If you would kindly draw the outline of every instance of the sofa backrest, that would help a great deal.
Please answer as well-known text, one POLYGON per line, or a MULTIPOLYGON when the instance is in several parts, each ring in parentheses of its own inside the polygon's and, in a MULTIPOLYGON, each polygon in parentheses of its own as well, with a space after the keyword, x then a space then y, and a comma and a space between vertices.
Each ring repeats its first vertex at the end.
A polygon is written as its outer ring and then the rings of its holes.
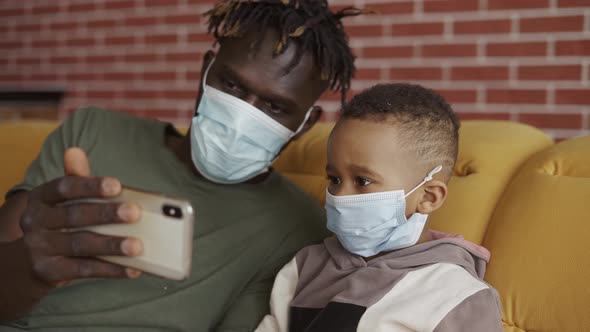
POLYGON ((53 121, 20 121, 18 122, 0 122, 0 159, 1 163, 0 172, 0 205, 4 200, 4 196, 9 189, 22 181, 26 170, 28 166, 38 154, 41 148, 43 142, 50 132, 56 128, 57 123, 53 121))
POLYGON ((484 244, 493 253, 485 279, 498 290, 502 301, 504 321, 508 326, 506 331, 590 331, 590 135, 562 142, 531 157, 514 177, 502 196, 492 216, 484 244))

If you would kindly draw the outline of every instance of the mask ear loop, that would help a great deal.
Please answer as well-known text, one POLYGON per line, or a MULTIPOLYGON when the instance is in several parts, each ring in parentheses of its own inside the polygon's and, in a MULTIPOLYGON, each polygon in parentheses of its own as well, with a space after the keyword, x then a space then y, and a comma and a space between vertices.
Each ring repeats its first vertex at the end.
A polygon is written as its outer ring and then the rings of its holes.
MULTIPOLYGON (((202 77, 202 79, 200 83, 203 89, 203 93, 205 93, 207 89, 207 85, 206 83, 209 71, 213 64, 216 58, 214 57, 208 65, 202 77)), ((198 115, 198 105, 199 107, 198 103, 195 107, 194 117, 198 115)))
POLYGON ((416 187, 406 194, 405 195, 404 197, 408 197, 410 195, 418 189, 427 182, 432 180, 434 175, 442 170, 442 165, 438 165, 440 166, 435 167, 423 180, 421 183, 416 186, 416 187))
POLYGON ((313 105, 307 112, 305 116, 303 121, 297 129, 293 134, 291 137, 292 137, 300 133, 303 128, 308 120, 309 120, 311 113, 313 110, 313 105))
MULTIPOLYGON (((291 135, 291 138, 296 135, 301 131, 308 120, 310 116, 313 109, 313 105, 308 111, 303 121, 300 125, 298 129, 291 135)), ((281 156, 279 155, 283 151, 279 152, 271 162, 271 164, 275 163, 278 159, 281 156)))
POLYGON ((206 82, 207 80, 208 74, 212 66, 215 61, 216 58, 214 57, 211 61, 207 67, 207 68, 203 76, 201 84, 202 84, 203 90, 204 91, 205 91, 207 86, 206 82))

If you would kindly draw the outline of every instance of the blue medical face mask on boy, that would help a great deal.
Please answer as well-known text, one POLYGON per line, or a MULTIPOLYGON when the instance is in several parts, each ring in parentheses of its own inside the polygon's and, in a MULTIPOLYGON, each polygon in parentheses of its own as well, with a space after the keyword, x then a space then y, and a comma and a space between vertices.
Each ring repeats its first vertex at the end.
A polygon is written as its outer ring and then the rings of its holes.
POLYGON ((311 108, 295 133, 276 121, 254 106, 238 98, 214 88, 206 84, 207 76, 213 62, 212 60, 203 77, 203 93, 198 108, 198 115, 193 118, 191 130, 191 149, 193 163, 202 176, 213 182, 227 184, 240 183, 248 180, 262 173, 266 172, 285 144, 294 136, 301 131, 311 113, 311 108))
POLYGON ((373 256, 381 252, 394 250, 408 247, 417 243, 425 225, 428 215, 415 213, 408 219, 405 217, 406 197, 431 180, 434 174, 439 173, 443 166, 437 166, 416 187, 406 194, 401 190, 354 195, 340 196, 332 196, 327 189, 326 198, 327 224, 328 229, 334 233, 345 249, 354 254, 366 257, 373 256))

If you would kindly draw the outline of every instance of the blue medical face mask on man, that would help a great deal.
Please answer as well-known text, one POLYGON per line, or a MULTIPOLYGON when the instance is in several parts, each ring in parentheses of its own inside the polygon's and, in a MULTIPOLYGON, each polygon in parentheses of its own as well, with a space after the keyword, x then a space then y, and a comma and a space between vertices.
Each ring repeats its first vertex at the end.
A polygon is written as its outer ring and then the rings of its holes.
POLYGON ((308 111, 303 122, 295 132, 290 130, 254 106, 238 98, 214 88, 206 84, 208 73, 214 60, 212 60, 203 77, 203 94, 197 109, 198 113, 192 120, 191 134, 191 149, 193 163, 202 176, 213 182, 227 184, 241 183, 267 171, 269 167, 277 157, 284 145, 294 136, 300 132, 310 116, 312 109, 308 111))
POLYGON ((401 190, 354 195, 338 196, 331 195, 327 189, 326 194, 327 228, 334 233, 344 248, 351 253, 365 257, 373 256, 381 252, 405 248, 416 244, 424 228, 428 215, 417 213, 412 214, 408 220, 405 215, 406 198, 427 182, 431 180, 434 174, 439 173, 443 166, 437 166, 416 187, 406 194, 401 190))

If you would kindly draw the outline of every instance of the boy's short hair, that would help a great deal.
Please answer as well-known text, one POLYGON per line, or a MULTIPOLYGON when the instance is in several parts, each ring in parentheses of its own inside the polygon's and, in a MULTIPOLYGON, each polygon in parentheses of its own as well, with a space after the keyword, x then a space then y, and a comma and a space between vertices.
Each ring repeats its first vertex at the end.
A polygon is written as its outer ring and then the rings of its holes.
POLYGON ((368 89, 353 97, 342 109, 342 118, 359 119, 381 122, 389 121, 400 127, 400 146, 411 147, 419 158, 423 158, 428 167, 444 166, 441 172, 446 182, 450 179, 457 158, 458 148, 458 132, 460 125, 459 119, 448 103, 438 94, 432 90, 416 85, 404 83, 396 83, 392 84, 379 84, 368 89))

